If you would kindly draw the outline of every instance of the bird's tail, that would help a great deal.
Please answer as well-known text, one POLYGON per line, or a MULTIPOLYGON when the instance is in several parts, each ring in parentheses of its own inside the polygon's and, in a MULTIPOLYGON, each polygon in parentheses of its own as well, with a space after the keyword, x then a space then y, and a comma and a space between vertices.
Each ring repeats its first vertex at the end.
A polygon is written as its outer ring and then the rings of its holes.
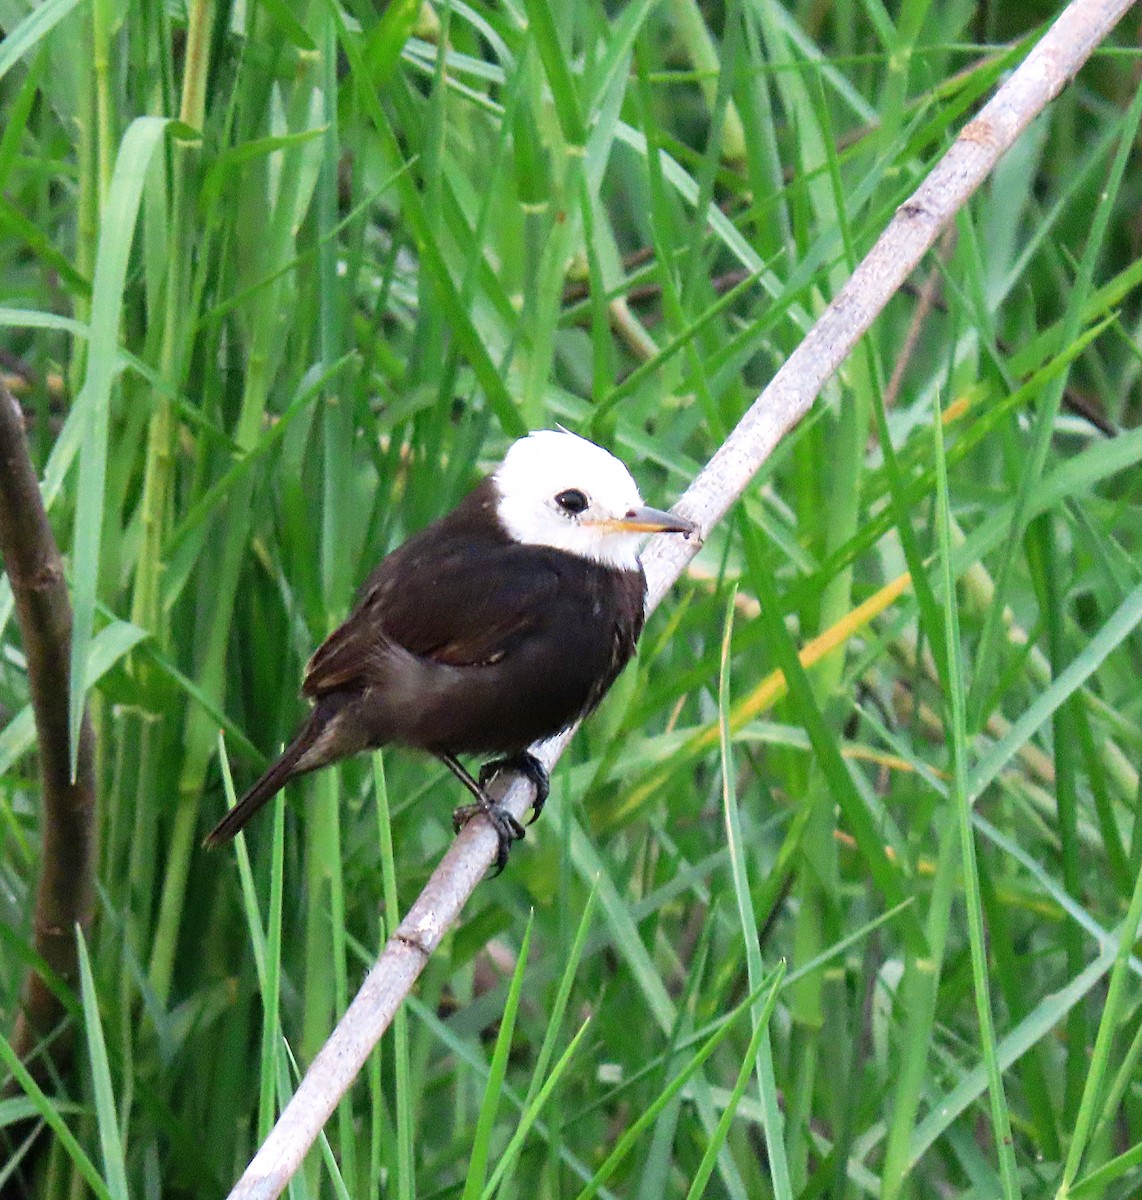
POLYGON ((322 764, 318 762, 301 764, 301 760, 313 746, 324 724, 316 719, 320 710, 316 710, 282 754, 206 836, 203 843, 206 848, 214 848, 232 839, 263 806, 281 790, 290 779, 297 775, 304 774, 322 764))

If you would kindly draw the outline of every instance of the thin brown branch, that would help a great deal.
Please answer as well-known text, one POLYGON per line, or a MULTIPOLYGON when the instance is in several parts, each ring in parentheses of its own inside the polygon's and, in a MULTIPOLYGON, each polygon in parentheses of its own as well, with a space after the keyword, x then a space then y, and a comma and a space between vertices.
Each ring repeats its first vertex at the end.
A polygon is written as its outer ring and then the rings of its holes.
MULTIPOLYGON (((890 380, 885 390, 884 405, 886 410, 894 408, 908 368, 919 342, 920 335, 931 311, 938 303, 938 294, 941 272, 937 269, 932 269, 919 290, 918 300, 902 345, 895 362, 890 380)), ((944 232, 936 253, 941 262, 949 255, 955 239, 955 231, 953 226, 944 232)))
MULTIPOLYGON (((1116 424, 1108 417, 1097 400, 1085 393, 1068 377, 1062 400, 1063 408, 1084 420, 1109 438, 1118 436, 1120 431, 1116 424)), ((939 294, 930 290, 928 285, 938 282, 939 272, 934 271, 920 288, 909 280, 901 289, 904 293, 914 296, 919 302, 918 312, 929 309, 942 314, 948 313, 948 306, 939 294)), ((997 337, 996 346, 1002 354, 1011 355, 1013 351, 1009 342, 997 337)), ((894 401, 891 385, 886 395, 886 407, 893 407, 894 401)), ((908 331, 909 339, 918 328, 915 317, 908 331)), ((893 372, 893 382, 896 383, 897 371, 893 372)), ((915 348, 911 345, 907 345, 909 353, 915 348)), ((1030 377, 1030 371, 1020 381, 1030 377)))
MULTIPOLYGON (((92 731, 86 712, 82 723, 76 780, 70 779, 68 707, 72 614, 60 555, 44 508, 24 431, 21 410, 7 389, 0 385, 0 554, 10 581, 27 664, 28 681, 38 740, 42 785, 41 869, 33 918, 34 947, 45 964, 67 983, 77 979, 76 925, 87 931, 94 912, 95 798, 92 731)), ((25 981, 12 1044, 24 1058, 61 1022, 65 1008, 40 974, 31 970, 25 981)), ((53 1038, 50 1052, 58 1068, 70 1054, 71 1038, 53 1038)))
MULTIPOLYGON (((676 508, 707 533, 725 515, 778 443, 808 412, 820 391, 964 203, 1029 124, 1061 90, 1129 8, 1132 0, 1074 0, 982 111, 975 117, 909 200, 902 205, 865 259, 681 499, 676 508)), ((391 1020, 392 1016, 492 861, 498 839, 485 823, 471 822, 456 839, 403 922, 390 939, 347 1012, 313 1062, 290 1103, 230 1194, 232 1200, 270 1200, 281 1193, 391 1020)), ((655 608, 698 550, 697 539, 659 539, 644 556, 650 609, 655 608)), ((521 820, 531 801, 531 786, 516 782, 508 790, 502 801, 521 820)), ((572 735, 570 730, 537 749, 538 758, 550 769, 572 735)))

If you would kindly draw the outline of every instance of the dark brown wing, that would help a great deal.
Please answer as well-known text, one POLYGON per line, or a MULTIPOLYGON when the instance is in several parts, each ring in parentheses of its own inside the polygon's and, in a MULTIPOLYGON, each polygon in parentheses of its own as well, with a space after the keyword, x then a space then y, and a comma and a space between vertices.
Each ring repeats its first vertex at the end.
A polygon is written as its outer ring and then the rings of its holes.
POLYGON ((382 561, 367 583, 356 609, 316 652, 308 666, 302 691, 314 699, 333 691, 363 689, 384 680, 394 646, 442 664, 465 666, 495 664, 533 631, 544 616, 559 587, 559 576, 538 556, 508 539, 488 513, 480 513, 482 487, 454 512, 405 543, 382 561))

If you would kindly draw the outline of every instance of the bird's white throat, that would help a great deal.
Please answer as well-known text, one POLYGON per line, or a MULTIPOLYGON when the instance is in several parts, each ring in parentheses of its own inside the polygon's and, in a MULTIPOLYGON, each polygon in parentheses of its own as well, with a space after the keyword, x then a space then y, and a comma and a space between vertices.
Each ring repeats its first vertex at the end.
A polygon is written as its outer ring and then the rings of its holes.
POLYGON ((643 504, 636 483, 623 463, 601 447, 567 431, 537 431, 513 443, 494 476, 499 494, 497 514, 509 536, 522 544, 552 547, 610 567, 626 570, 639 569, 640 534, 606 527, 605 522, 620 519, 643 504), (580 496, 585 503, 578 512, 580 496))

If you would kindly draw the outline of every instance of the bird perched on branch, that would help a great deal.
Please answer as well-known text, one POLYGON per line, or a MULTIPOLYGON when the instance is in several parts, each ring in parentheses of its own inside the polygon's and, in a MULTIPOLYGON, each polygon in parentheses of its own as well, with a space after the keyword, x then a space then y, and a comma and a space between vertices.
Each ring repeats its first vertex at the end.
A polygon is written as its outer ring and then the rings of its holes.
POLYGON ((532 821, 538 816, 548 793, 548 774, 527 747, 565 729, 594 709, 632 655, 644 621, 646 583, 639 557, 640 540, 649 533, 696 533, 690 520, 644 506, 629 470, 605 449, 566 431, 538 431, 513 443, 499 467, 455 508, 385 557, 368 580, 350 617, 317 649, 306 669, 301 691, 315 706, 291 744, 205 839, 209 847, 228 840, 291 779, 360 752, 392 743, 424 750, 440 759, 472 793, 475 803, 455 810, 455 829, 483 813, 498 834, 497 870, 524 831, 513 815, 490 799, 483 788, 499 770, 522 772, 535 786, 532 821), (474 780, 456 756, 464 754, 494 755, 474 780))

